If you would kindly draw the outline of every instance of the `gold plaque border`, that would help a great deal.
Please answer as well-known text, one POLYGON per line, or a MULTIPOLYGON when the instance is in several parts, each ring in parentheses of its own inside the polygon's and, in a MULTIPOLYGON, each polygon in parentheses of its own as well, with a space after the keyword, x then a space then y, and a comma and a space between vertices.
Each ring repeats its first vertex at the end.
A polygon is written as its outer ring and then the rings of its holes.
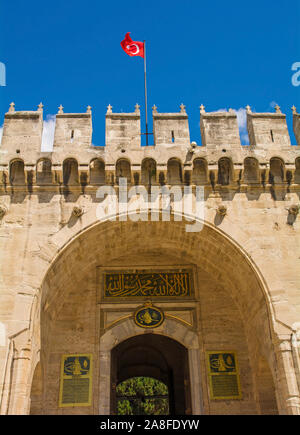
POLYGON ((161 326, 165 319, 165 316, 163 310, 149 303, 139 307, 137 309, 134 313, 134 321, 137 326, 141 328, 146 328, 153 329, 158 327, 161 326), (153 326, 152 324, 151 326, 143 325, 139 324, 137 320, 137 316, 139 312, 147 308, 148 307, 149 307, 160 312, 161 316, 161 318, 160 322, 153 326))
MULTIPOLYGON (((240 386, 239 366, 237 357, 237 353, 236 351, 228 350, 218 350, 214 351, 206 351, 207 370, 208 370, 209 385, 210 399, 213 400, 241 400, 242 398, 241 385, 240 386), (236 375, 237 377, 238 390, 239 394, 234 396, 214 396, 213 391, 212 380, 212 376, 218 376, 216 373, 212 374, 210 370, 210 366, 209 355, 214 354, 216 353, 221 354, 229 353, 227 354, 233 354, 235 359, 236 367, 236 371, 231 375, 236 375)), ((227 376, 231 376, 230 374, 227 376)))
POLYGON ((92 402, 92 393, 93 387, 92 383, 93 375, 93 354, 81 353, 79 354, 65 354, 61 356, 60 380, 59 399, 59 407, 75 407, 91 406, 92 402), (82 356, 88 357, 90 361, 90 374, 86 377, 90 379, 89 390, 89 398, 88 402, 82 403, 70 403, 66 404, 62 403, 63 390, 64 370, 64 364, 65 358, 70 357, 84 357, 82 356))

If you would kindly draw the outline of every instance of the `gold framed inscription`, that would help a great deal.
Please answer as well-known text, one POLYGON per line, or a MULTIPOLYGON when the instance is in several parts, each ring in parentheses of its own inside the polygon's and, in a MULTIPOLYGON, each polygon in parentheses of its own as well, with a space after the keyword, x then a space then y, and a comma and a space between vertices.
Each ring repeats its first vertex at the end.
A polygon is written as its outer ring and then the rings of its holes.
POLYGON ((214 400, 228 400, 241 399, 242 397, 240 383, 238 363, 237 359, 236 352, 232 351, 209 351, 207 354, 207 361, 209 382, 210 398, 214 400))
POLYGON ((102 270, 101 278, 102 296, 104 300, 111 301, 119 299, 133 300, 146 299, 191 299, 193 296, 193 273, 192 268, 184 268, 160 269, 156 268, 127 270, 125 269, 110 269, 102 270))
POLYGON ((68 355, 63 355, 61 361, 60 391, 59 396, 59 407, 90 406, 92 399, 92 354, 70 354, 68 355))

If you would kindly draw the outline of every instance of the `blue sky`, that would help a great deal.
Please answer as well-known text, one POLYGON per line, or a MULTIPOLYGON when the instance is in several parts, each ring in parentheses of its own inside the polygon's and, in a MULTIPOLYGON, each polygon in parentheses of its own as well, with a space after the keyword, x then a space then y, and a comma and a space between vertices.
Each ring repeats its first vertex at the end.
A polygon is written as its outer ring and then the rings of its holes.
POLYGON ((85 112, 87 105, 91 105, 93 112, 93 144, 104 145, 106 107, 110 102, 115 112, 132 112, 136 103, 140 103, 144 122, 144 103, 143 58, 131 58, 122 51, 120 43, 126 32, 130 32, 133 40, 146 40, 147 46, 148 90, 148 108, 151 122, 151 108, 155 103, 159 112, 177 112, 182 101, 186 106, 192 139, 201 144, 199 121, 199 107, 202 102, 208 111, 232 108, 238 110, 242 129, 245 128, 243 108, 248 104, 257 112, 274 111, 274 103, 278 103, 287 117, 291 140, 295 143, 292 127, 291 105, 295 104, 300 112, 300 87, 291 86, 292 64, 300 60, 300 0, 264 0, 203 2, 199 0, 103 1, 99 0, 42 2, 34 0, 27 2, 16 0, 12 2, 0 0, 0 61, 6 64, 6 87, 0 87, 0 127, 11 101, 15 102, 17 110, 36 110, 38 104, 42 101, 44 105, 44 118, 57 113, 58 107, 62 103, 65 112, 85 112))

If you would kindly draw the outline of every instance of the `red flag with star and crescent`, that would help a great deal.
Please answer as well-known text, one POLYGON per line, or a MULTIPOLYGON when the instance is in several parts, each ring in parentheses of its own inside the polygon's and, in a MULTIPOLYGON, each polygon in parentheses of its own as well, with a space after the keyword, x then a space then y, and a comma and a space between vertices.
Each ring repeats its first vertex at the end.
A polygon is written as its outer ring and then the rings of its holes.
POLYGON ((130 56, 140 56, 144 58, 144 43, 139 41, 133 41, 130 36, 130 32, 127 32, 123 41, 121 41, 121 46, 125 52, 126 53, 130 56))

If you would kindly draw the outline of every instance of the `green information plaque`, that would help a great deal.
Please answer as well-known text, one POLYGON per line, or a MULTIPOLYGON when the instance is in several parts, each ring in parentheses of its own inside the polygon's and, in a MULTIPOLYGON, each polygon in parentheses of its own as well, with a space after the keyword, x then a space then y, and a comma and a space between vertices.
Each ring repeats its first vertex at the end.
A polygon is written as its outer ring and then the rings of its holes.
POLYGON ((78 406, 91 406, 92 382, 92 354, 75 354, 73 355, 64 355, 63 354, 61 364, 60 392, 59 397, 59 407, 78 406))
POLYGON ((240 385, 239 374, 236 353, 231 351, 226 352, 214 351, 209 351, 207 354, 208 374, 209 378, 210 395, 211 399, 229 400, 242 398, 240 385))

